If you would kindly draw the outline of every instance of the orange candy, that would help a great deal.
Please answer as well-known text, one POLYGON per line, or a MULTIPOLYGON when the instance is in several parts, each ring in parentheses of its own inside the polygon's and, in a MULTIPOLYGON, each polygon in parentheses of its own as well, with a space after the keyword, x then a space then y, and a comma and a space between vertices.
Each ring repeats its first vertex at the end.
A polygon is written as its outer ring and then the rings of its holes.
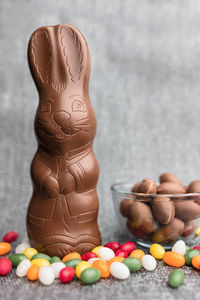
POLYGON ((100 271, 102 279, 103 278, 108 278, 110 275, 110 267, 108 263, 104 261, 100 260, 97 260, 93 262, 92 267, 98 269, 100 271))
POLYGON ((193 257, 192 260, 192 264, 196 269, 200 270, 200 255, 197 255, 193 257))
POLYGON ((72 252, 72 253, 65 255, 62 259, 63 264, 65 262, 72 259, 81 259, 81 255, 80 254, 76 252, 72 252))
POLYGON ((109 265, 109 267, 111 263, 116 262, 122 262, 125 258, 124 257, 120 257, 116 256, 117 257, 114 257, 107 262, 109 265))
POLYGON ((185 264, 185 260, 184 256, 179 253, 171 251, 166 252, 163 256, 163 259, 165 263, 171 266, 176 267, 181 267, 185 264))
POLYGON ((145 254, 143 250, 139 249, 135 249, 137 250, 132 251, 129 257, 134 257, 140 259, 138 260, 142 260, 142 258, 145 254))
POLYGON ((11 244, 6 242, 0 242, 0 255, 4 255, 8 253, 9 251, 10 253, 11 248, 11 244))
POLYGON ((40 268, 39 265, 33 264, 28 270, 26 275, 28 279, 32 281, 37 280, 39 276, 39 272, 40 268))

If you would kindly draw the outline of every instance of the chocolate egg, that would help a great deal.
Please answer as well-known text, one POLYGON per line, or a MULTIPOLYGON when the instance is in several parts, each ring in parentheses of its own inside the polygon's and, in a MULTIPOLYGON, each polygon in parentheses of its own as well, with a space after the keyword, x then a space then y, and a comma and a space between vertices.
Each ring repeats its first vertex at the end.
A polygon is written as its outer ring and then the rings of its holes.
POLYGON ((123 199, 120 203, 120 211, 123 216, 126 217, 128 216, 128 211, 129 207, 133 202, 133 200, 127 198, 123 199))
POLYGON ((165 183, 161 183, 158 187, 157 190, 158 194, 181 194, 185 193, 185 188, 181 185, 176 183, 170 182, 163 182, 165 183))
POLYGON ((160 183, 169 182, 175 183, 181 185, 182 185, 182 184, 179 178, 173 174, 171 173, 164 173, 160 175, 159 179, 160 183))
POLYGON ((200 217, 200 205, 199 205, 193 201, 174 201, 175 211, 175 216, 180 219, 184 221, 186 221, 194 219, 200 217))
POLYGON ((153 241, 157 243, 169 243, 174 241, 179 238, 179 236, 183 233, 184 229, 184 222, 179 219, 175 218, 174 217, 173 221, 166 225, 160 226, 158 230, 154 233, 153 237, 153 241))
POLYGON ((151 179, 147 179, 149 178, 145 179, 141 182, 137 188, 137 192, 139 193, 150 194, 156 194, 157 192, 157 186, 156 182, 151 179))
POLYGON ((170 198, 166 197, 155 197, 152 201, 152 211, 154 216, 160 224, 167 224, 171 222, 174 218, 175 214, 175 211, 173 203, 170 198))

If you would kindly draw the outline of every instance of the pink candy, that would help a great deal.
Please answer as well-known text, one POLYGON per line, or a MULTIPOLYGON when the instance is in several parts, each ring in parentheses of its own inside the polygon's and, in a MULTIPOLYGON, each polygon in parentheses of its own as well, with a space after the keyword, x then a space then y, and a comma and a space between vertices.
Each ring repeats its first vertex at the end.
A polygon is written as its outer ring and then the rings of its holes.
POLYGON ((11 261, 7 258, 6 257, 2 257, 1 259, 0 257, 0 275, 3 276, 7 275, 11 270, 12 266, 12 265, 11 261))
POLYGON ((125 243, 121 245, 120 250, 125 250, 128 254, 129 255, 132 251, 136 249, 136 246, 133 242, 129 241, 127 242, 125 242, 125 243))
POLYGON ((81 256, 81 258, 82 260, 87 261, 92 258, 96 258, 98 256, 93 252, 88 252, 84 254, 81 256))
POLYGON ((16 240, 18 236, 18 233, 15 231, 9 231, 11 232, 7 232, 3 237, 3 241, 5 242, 9 242, 8 243, 12 242, 16 240))
POLYGON ((200 246, 194 246, 193 249, 196 249, 200 251, 200 246))
POLYGON ((74 268, 73 268, 69 266, 67 267, 62 269, 59 274, 59 280, 63 283, 67 283, 73 280, 74 276, 75 276, 75 272, 74 268))
POLYGON ((120 248, 120 244, 118 242, 114 241, 110 242, 109 242, 104 245, 104 247, 110 248, 111 249, 115 252, 120 248))
POLYGON ((128 257, 128 254, 126 250, 120 249, 115 253, 115 256, 118 256, 126 258, 128 257))

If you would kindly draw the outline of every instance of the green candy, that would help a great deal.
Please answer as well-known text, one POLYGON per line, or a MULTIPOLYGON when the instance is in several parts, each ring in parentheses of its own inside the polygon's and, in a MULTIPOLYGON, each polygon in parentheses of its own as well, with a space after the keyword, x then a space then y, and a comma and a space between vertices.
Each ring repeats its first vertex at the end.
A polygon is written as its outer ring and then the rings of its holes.
POLYGON ((179 269, 175 270, 174 270, 169 274, 168 281, 169 286, 173 287, 171 288, 176 288, 180 286, 184 282, 185 276, 183 271, 179 269))
POLYGON ((50 256, 47 255, 42 253, 38 253, 34 255, 33 255, 31 259, 31 261, 34 259, 39 259, 40 258, 45 259, 49 261, 50 261, 51 257, 50 259, 50 256))
POLYGON ((189 246, 187 245, 186 245, 186 253, 187 253, 193 249, 189 246))
POLYGON ((185 264, 189 266, 193 265, 192 264, 192 258, 195 256, 200 254, 200 251, 197 249, 192 249, 188 252, 186 252, 185 256, 184 254, 185 260, 185 264))
POLYGON ((101 277, 101 275, 100 271, 95 268, 89 268, 85 269, 85 270, 81 272, 80 278, 83 283, 89 285, 87 284, 92 284, 97 282, 101 277))
POLYGON ((50 265, 51 264, 55 262, 61 262, 61 259, 59 257, 55 256, 52 256, 54 257, 50 258, 49 263, 50 261, 50 265))
POLYGON ((142 265, 141 261, 137 258, 131 257, 133 258, 129 257, 125 259, 121 262, 124 264, 129 268, 130 272, 135 272, 139 271, 142 267, 142 265))
POLYGON ((69 266, 75 269, 78 264, 83 260, 80 259, 73 259, 69 260, 64 263, 66 266, 67 268, 69 266))
POLYGON ((17 267, 20 262, 24 259, 28 259, 27 258, 24 254, 19 253, 21 254, 12 254, 7 258, 12 262, 12 266, 14 267, 17 267))

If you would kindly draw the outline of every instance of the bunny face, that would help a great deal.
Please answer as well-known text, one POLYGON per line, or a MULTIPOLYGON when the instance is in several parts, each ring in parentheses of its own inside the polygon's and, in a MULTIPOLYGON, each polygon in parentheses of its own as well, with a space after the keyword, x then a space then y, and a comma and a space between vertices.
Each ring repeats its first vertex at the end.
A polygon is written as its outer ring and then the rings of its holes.
POLYGON ((39 93, 40 99, 35 121, 35 131, 39 142, 45 146, 60 152, 70 151, 86 145, 93 141, 96 130, 96 118, 89 99, 88 90, 90 67, 90 59, 87 44, 84 38, 76 28, 70 25, 63 24, 63 25, 52 26, 38 29, 33 33, 29 43, 28 55, 31 72, 39 93))
POLYGON ((74 94, 69 96, 65 96, 65 98, 56 100, 51 97, 47 97, 43 100, 40 101, 37 112, 35 122, 35 131, 38 138, 40 142, 46 146, 51 148, 55 146, 57 149, 67 151, 73 150, 75 148, 84 146, 93 141, 96 130, 96 121, 94 113, 89 101, 84 100, 84 98, 77 94, 74 94))

